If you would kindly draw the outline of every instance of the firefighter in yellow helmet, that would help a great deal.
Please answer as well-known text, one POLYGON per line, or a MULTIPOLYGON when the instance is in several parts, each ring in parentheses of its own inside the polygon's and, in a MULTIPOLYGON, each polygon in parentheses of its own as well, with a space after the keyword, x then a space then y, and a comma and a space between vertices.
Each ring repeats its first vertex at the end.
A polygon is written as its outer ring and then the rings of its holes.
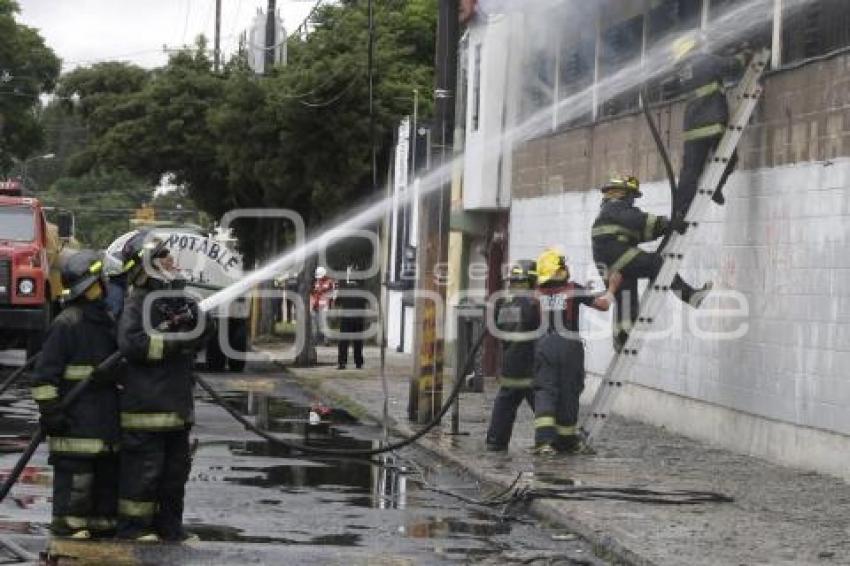
MULTIPOLYGON (((698 183, 709 155, 717 146, 726 130, 729 118, 729 109, 723 86, 725 78, 739 78, 747 56, 746 50, 733 57, 717 55, 709 52, 705 35, 697 32, 692 32, 677 39, 672 45, 672 54, 676 63, 680 84, 687 97, 683 127, 684 148, 677 190, 674 199, 674 214, 677 219, 684 219, 696 192, 698 183)), ((724 204, 725 200, 722 190, 728 177, 735 168, 738 154, 734 153, 712 197, 717 204, 724 204)))
POLYGON ((534 364, 535 450, 538 455, 549 456, 558 453, 576 453, 585 449, 577 433, 579 398, 584 386, 584 351, 579 332, 580 305, 603 311, 608 310, 620 283, 619 277, 609 277, 607 292, 600 294, 592 291, 570 280, 570 276, 565 257, 558 249, 551 248, 544 251, 537 259, 538 291, 544 335, 537 341, 534 364))
MULTIPOLYGON (((625 343, 629 332, 639 313, 638 278, 655 279, 664 261, 660 254, 646 252, 637 247, 639 243, 652 241, 664 235, 671 223, 667 218, 644 212, 634 205, 635 199, 641 197, 640 184, 637 178, 625 176, 611 178, 600 187, 602 194, 601 208, 592 228, 592 242, 593 256, 603 278, 608 279, 611 274, 622 274, 622 286, 615 295, 617 306, 614 319, 614 346, 618 352, 625 343)), ((697 308, 711 287, 710 282, 700 290, 696 290, 677 274, 669 288, 683 301, 697 308)))

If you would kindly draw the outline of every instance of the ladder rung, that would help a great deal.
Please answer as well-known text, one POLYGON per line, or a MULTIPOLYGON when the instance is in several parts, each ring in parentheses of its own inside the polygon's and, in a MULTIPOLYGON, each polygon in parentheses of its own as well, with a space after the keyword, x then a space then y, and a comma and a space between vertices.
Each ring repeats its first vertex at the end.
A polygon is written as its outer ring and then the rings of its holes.
POLYGON ((683 250, 693 236, 696 227, 708 208, 710 197, 715 191, 749 121, 763 90, 759 81, 769 59, 770 51, 765 48, 754 56, 738 86, 729 93, 729 99, 737 101, 737 105, 730 113, 729 127, 716 148, 700 178, 695 196, 685 220, 689 228, 685 234, 673 233, 668 241, 666 249, 661 252, 664 259, 661 269, 655 279, 641 298, 641 307, 637 322, 620 353, 614 356, 608 366, 604 379, 609 386, 599 388, 591 404, 590 415, 579 427, 588 443, 600 431, 607 415, 616 398, 616 393, 621 392, 643 342, 642 331, 652 325, 655 319, 655 313, 664 305, 666 295, 684 257, 683 250))

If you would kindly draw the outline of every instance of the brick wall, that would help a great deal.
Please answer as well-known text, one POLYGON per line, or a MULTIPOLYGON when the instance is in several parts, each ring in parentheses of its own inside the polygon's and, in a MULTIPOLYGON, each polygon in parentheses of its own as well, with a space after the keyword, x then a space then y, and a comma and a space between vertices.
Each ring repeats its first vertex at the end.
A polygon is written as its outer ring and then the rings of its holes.
MULTIPOLYGON (((742 169, 755 169, 805 161, 824 160, 850 155, 850 53, 777 73, 766 78, 763 99, 740 145, 742 169)), ((525 144, 515 152, 512 195, 518 199, 586 189, 597 185, 612 172, 634 172, 644 181, 661 180, 665 175, 662 163, 642 115, 632 115, 541 138, 525 144)), ((681 133, 684 105, 681 101, 652 111, 676 169, 678 170, 682 144, 681 133)))
MULTIPOLYGON (((739 291, 749 307, 747 317, 733 321, 715 315, 700 322, 700 328, 730 329, 744 322, 748 329, 742 338, 730 341, 698 339, 686 323, 689 310, 670 298, 661 326, 674 329, 642 352, 633 379, 647 387, 782 422, 850 435, 850 249, 850 117, 844 118, 850 105, 850 58, 843 56, 768 77, 765 99, 741 147, 742 168, 729 179, 727 207, 712 207, 711 220, 700 226, 697 243, 685 260, 683 275, 697 284, 712 278, 719 288, 739 291), (682 320, 683 331, 677 332, 673 320, 682 320)), ((511 223, 511 259, 533 257, 548 245, 560 244, 567 253, 576 280, 594 279, 588 232, 599 205, 599 193, 590 189, 611 171, 636 171, 644 180, 642 206, 656 213, 669 214, 669 194, 653 144, 639 115, 530 142, 516 154, 511 223)), ((588 371, 602 372, 612 353, 608 336, 588 340, 588 371)), ((662 110, 662 131, 679 131, 681 104, 662 110)), ((679 148, 678 133, 669 133, 673 148, 679 148)), ((600 316, 588 313, 586 327, 600 316)), ((721 304, 716 297, 707 306, 721 304)))

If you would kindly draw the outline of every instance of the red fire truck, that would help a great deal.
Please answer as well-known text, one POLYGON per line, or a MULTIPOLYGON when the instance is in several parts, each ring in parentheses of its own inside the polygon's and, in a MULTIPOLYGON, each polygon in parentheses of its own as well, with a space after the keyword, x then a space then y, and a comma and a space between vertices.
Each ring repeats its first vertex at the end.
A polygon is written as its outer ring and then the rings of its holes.
POLYGON ((58 226, 48 222, 45 209, 36 198, 23 196, 20 183, 16 181, 0 181, 0 347, 26 347, 28 357, 39 350, 46 329, 56 312, 62 288, 59 276, 58 261, 65 245, 72 236, 73 218, 66 214, 57 218, 58 226))

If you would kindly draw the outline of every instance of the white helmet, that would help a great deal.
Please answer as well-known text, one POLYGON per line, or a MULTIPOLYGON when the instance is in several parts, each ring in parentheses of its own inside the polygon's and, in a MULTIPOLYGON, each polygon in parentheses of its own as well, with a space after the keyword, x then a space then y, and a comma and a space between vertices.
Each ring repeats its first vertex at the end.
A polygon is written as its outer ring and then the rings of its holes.
POLYGON ((315 270, 315 278, 322 278, 326 276, 327 272, 326 268, 322 266, 318 266, 315 270))

